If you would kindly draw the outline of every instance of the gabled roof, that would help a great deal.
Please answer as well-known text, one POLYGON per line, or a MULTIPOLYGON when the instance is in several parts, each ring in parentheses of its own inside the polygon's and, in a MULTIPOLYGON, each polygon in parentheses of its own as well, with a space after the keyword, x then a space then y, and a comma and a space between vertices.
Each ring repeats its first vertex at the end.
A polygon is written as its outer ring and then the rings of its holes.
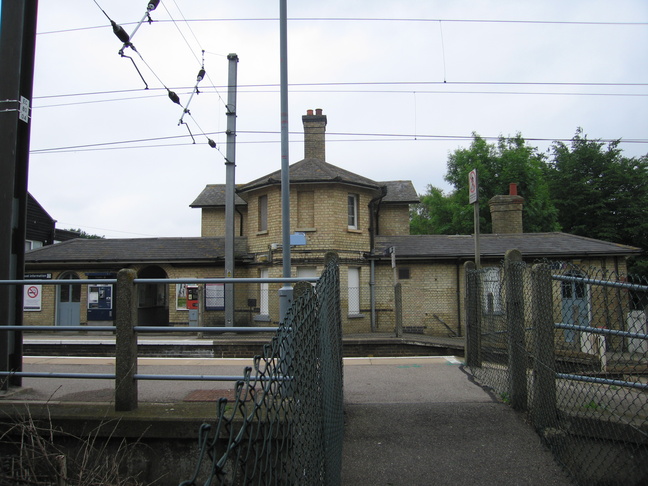
MULTIPOLYGON (((640 254, 642 249, 564 233, 489 234, 480 235, 480 252, 482 258, 503 258, 506 251, 512 249, 518 249, 525 258, 568 258, 603 256, 628 256, 640 254)), ((394 246, 397 258, 433 260, 452 259, 469 259, 474 257, 475 248, 473 235, 406 235, 402 236, 376 236, 375 255, 382 255, 387 248, 394 246)))
MULTIPOLYGON (((223 260, 225 252, 225 238, 219 237, 192 237, 184 238, 171 238, 106 239, 75 239, 26 252, 25 261, 27 265, 42 264, 85 264, 102 263, 107 264, 166 263, 207 264, 223 260)), ((235 257, 242 258, 247 256, 247 242, 245 237, 237 237, 235 241, 235 257)))
MULTIPOLYGON (((290 165, 290 183, 318 183, 333 182, 344 183, 378 190, 380 187, 379 183, 336 166, 315 158, 307 158, 290 165)), ((270 185, 276 185, 281 183, 281 170, 276 171, 243 185, 238 188, 238 192, 244 192, 270 185)))
POLYGON ((379 182, 378 184, 386 187, 387 191, 386 195, 381 202, 388 204, 391 203, 410 204, 419 203, 420 199, 411 181, 404 181, 401 180, 397 181, 389 181, 379 182))
MULTIPOLYGON (((421 202, 411 181, 389 181, 377 182, 315 158, 307 158, 290 166, 290 183, 343 183, 363 187, 377 191, 384 188, 386 192, 382 202, 386 204, 411 204, 421 202)), ((193 208, 214 207, 225 207, 225 184, 209 184, 189 206, 193 208)), ((271 185, 277 185, 281 183, 281 170, 272 173, 245 184, 237 185, 235 198, 237 206, 243 206, 248 204, 238 194, 271 185)))
MULTIPOLYGON (((226 184, 208 184, 203 190, 197 198, 189 206, 193 208, 212 207, 225 206, 226 200, 226 184)), ((235 206, 246 206, 248 203, 235 193, 235 206)))

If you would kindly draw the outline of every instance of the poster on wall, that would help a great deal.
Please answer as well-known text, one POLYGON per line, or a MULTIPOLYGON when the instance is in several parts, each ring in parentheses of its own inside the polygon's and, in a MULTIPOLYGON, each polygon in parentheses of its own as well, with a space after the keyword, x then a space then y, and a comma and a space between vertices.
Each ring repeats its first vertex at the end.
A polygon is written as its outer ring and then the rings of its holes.
POLYGON ((225 306, 224 290, 225 288, 224 284, 211 283, 205 285, 205 310, 224 310, 225 306))
POLYGON ((36 284, 24 284, 23 309, 25 311, 41 311, 42 299, 42 285, 36 284))
POLYGON ((176 284, 176 310, 187 310, 187 284, 176 284))

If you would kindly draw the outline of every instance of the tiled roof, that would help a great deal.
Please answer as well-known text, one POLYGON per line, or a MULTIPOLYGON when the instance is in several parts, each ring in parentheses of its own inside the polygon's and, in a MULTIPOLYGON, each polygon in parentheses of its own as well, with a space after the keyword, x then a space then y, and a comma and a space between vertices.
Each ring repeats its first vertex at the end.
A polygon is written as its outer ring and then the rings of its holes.
MULTIPOLYGON (((218 206, 225 206, 226 200, 226 188, 225 184, 211 184, 206 186, 197 198, 190 205, 190 207, 194 208, 218 206)), ((235 193, 235 206, 246 206, 248 203, 235 193)))
POLYGON ((397 181, 389 181, 379 182, 378 184, 386 187, 387 191, 386 195, 381 202, 385 203, 406 203, 410 204, 415 203, 419 203, 420 199, 411 181, 404 181, 401 180, 397 181))
MULTIPOLYGON (((552 233, 492 234, 484 234, 480 236, 480 252, 482 258, 503 258, 506 251, 510 249, 518 249, 525 258, 589 257, 594 256, 627 256, 639 254, 641 250, 637 248, 569 234, 556 232, 552 233)), ((473 235, 408 235, 404 236, 376 236, 376 254, 381 254, 391 246, 395 246, 397 258, 428 259, 457 259, 473 257, 475 249, 473 235)))
MULTIPOLYGON (((380 185, 375 181, 315 158, 306 158, 290 166, 290 183, 307 183, 338 182, 367 187, 373 189, 379 189, 380 185)), ((269 185, 279 184, 281 181, 281 170, 276 171, 243 185, 239 188, 239 192, 243 192, 269 185)))
MULTIPOLYGON (((181 238, 172 238, 108 239, 76 239, 40 248, 27 252, 25 256, 26 264, 51 263, 140 263, 144 262, 185 263, 212 263, 223 259, 225 251, 225 239, 221 237, 195 237, 181 238)), ((235 238, 235 257, 240 258, 247 256, 247 240, 243 237, 235 238)))
MULTIPOLYGON (((389 181, 379 182, 363 177, 341 168, 314 158, 309 158, 296 163, 290 166, 290 183, 324 183, 329 182, 355 185, 377 190, 383 187, 387 190, 382 202, 386 204, 395 203, 406 204, 419 203, 419 198, 411 181, 389 181)), ((195 208, 225 206, 225 184, 211 184, 206 186, 196 199, 189 206, 195 208)), ((246 201, 237 194, 269 185, 281 184, 281 171, 279 170, 243 185, 237 185, 236 205, 247 205, 246 201)))

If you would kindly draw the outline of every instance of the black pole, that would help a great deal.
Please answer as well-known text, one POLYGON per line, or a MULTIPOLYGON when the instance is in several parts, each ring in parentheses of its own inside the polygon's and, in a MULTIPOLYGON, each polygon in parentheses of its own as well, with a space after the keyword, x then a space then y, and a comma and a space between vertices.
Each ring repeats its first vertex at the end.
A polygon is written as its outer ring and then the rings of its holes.
MULTIPOLYGON (((37 9, 37 0, 3 0, 2 5, 2 15, 0 29, 0 65, 3 73, 0 77, 0 182, 0 279, 23 279, 24 275, 28 166, 34 67, 37 9)), ((0 285, 0 325, 22 325, 23 287, 0 285)), ((20 332, 0 332, 0 371, 22 371, 22 337, 20 332)), ((21 386, 20 377, 10 377, 8 381, 0 384, 0 389, 7 389, 9 384, 21 386)))

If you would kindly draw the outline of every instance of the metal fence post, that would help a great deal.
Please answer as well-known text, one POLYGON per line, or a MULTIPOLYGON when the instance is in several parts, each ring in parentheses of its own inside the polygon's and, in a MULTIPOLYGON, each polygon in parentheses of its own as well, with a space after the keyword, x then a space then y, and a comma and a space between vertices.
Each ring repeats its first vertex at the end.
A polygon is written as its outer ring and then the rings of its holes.
POLYGON ((505 258, 505 268, 507 311, 508 351, 509 377, 509 389, 511 405, 515 410, 527 410, 527 378, 526 374, 527 362, 525 343, 524 315, 523 270, 521 265, 522 261, 522 255, 520 251, 515 249, 506 251, 505 258))
POLYGON ((465 292, 466 326, 466 364, 470 367, 481 367, 482 363, 481 348, 481 336, 480 315, 479 311, 480 307, 480 301, 478 289, 478 276, 476 272, 476 266, 474 262, 470 261, 464 263, 465 292))
POLYGON ((133 328, 137 322, 137 297, 136 286, 133 282, 137 275, 133 269, 122 269, 117 273, 116 296, 116 352, 115 375, 115 411, 128 411, 135 410, 138 405, 138 396, 137 383, 133 376, 137 373, 137 338, 133 328))
POLYGON ((394 306, 395 314, 395 336, 398 338, 402 337, 403 333, 403 327, 402 304, 402 287, 400 281, 394 285, 394 296, 395 302, 394 306))
POLYGON ((534 377, 531 410, 532 419, 537 430, 542 430, 556 425, 556 392, 554 332, 552 282, 550 267, 545 264, 535 264, 532 269, 532 306, 534 337, 533 355, 534 353, 533 368, 534 377))

